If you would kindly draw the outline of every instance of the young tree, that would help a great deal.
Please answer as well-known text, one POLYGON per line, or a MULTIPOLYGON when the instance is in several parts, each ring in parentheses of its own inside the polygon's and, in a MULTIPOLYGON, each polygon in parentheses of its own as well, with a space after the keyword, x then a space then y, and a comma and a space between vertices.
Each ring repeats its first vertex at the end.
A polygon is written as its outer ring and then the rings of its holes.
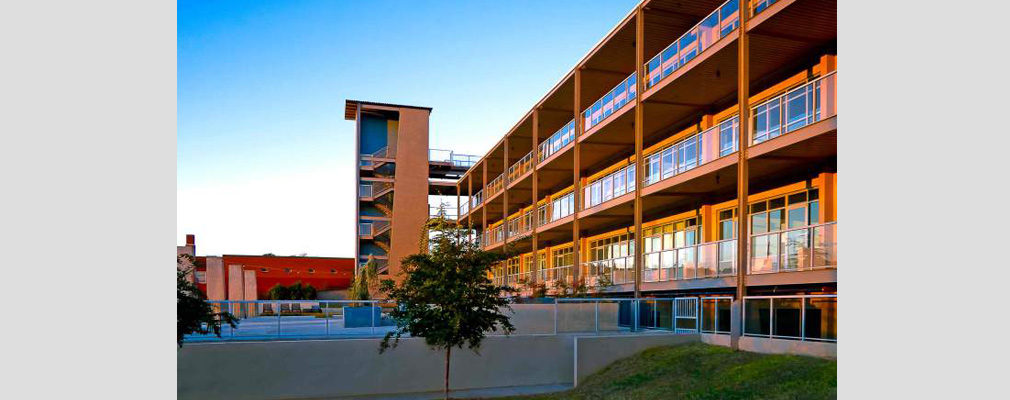
POLYGON ((386 334, 380 346, 380 354, 388 349, 391 337, 396 339, 391 346, 395 347, 403 334, 424 338, 426 344, 434 349, 445 351, 444 397, 448 399, 450 356, 452 347, 462 348, 465 343, 476 354, 487 332, 501 330, 508 335, 516 330, 503 312, 505 308, 511 312, 508 299, 501 294, 515 291, 511 287, 495 286, 487 276, 494 264, 507 259, 507 254, 483 251, 478 244, 469 239, 469 230, 440 215, 428 221, 425 226, 420 253, 407 256, 400 262, 402 282, 398 285, 392 280, 382 280, 381 291, 399 305, 389 314, 396 324, 396 330, 386 334))
POLYGON ((212 333, 219 337, 221 336, 221 327, 223 323, 227 323, 234 329, 237 325, 237 318, 228 312, 215 313, 210 304, 206 301, 206 297, 196 284, 189 279, 189 275, 194 273, 192 267, 195 263, 191 256, 187 254, 177 256, 177 345, 182 348, 184 336, 193 333, 205 334, 212 333))
POLYGON ((369 300, 371 291, 375 288, 378 278, 377 263, 373 257, 369 255, 366 265, 358 271, 351 285, 348 296, 350 300, 369 300))
POLYGON ((279 283, 277 283, 267 292, 271 300, 286 300, 290 299, 290 293, 288 287, 285 286, 279 283))

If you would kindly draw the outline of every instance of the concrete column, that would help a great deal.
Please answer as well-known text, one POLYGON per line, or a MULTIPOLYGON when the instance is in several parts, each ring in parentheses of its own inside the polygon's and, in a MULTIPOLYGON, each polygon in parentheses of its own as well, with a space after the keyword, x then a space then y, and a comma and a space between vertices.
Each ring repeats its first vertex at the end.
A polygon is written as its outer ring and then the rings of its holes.
POLYGON ((581 164, 580 147, 579 139, 584 131, 583 121, 579 117, 581 106, 580 102, 581 70, 577 68, 574 75, 575 85, 574 107, 575 137, 573 164, 573 205, 575 209, 573 213, 573 223, 572 227, 573 231, 573 285, 579 280, 581 267, 580 224, 578 216, 578 212, 582 210, 581 164))
MULTIPOLYGON (((243 300, 252 301, 258 300, 258 291, 256 275, 256 270, 243 270, 244 296, 243 300)), ((257 315, 257 308, 255 304, 249 304, 244 307, 247 316, 252 317, 257 315)))
POLYGON ((227 300, 226 285, 226 277, 222 257, 207 257, 206 262, 207 272, 206 270, 207 293, 208 300, 227 300))
MULTIPOLYGON (((244 277, 242 265, 236 264, 231 264, 227 266, 228 296, 228 300, 237 301, 244 300, 245 296, 244 291, 245 287, 244 282, 244 277)), ((236 315, 241 315, 240 308, 238 305, 232 305, 229 311, 236 315)))
POLYGON ((532 126, 533 160, 532 191, 533 215, 532 245, 533 265, 531 269, 531 273, 530 282, 537 282, 537 271, 539 271, 538 244, 538 239, 537 228, 540 223, 539 218, 538 205, 539 199, 538 195, 539 173, 537 169, 539 162, 539 108, 535 108, 532 115, 533 127, 532 126))

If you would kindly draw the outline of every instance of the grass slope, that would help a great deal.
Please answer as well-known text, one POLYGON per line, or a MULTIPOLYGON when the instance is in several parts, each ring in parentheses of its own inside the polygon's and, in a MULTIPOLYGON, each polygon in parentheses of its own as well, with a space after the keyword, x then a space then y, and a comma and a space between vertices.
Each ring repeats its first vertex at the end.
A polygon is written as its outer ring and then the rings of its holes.
POLYGON ((818 399, 835 398, 837 394, 837 361, 801 356, 760 354, 740 351, 735 352, 725 347, 695 343, 693 344, 655 348, 616 362, 590 377, 576 389, 555 394, 519 397, 513 399, 818 399))

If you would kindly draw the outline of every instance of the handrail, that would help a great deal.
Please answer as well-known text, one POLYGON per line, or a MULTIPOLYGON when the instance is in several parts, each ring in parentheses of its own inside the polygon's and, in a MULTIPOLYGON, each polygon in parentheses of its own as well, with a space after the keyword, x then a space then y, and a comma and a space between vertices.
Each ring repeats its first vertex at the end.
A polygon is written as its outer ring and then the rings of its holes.
POLYGON ((381 195, 393 189, 394 185, 393 183, 380 181, 375 181, 371 183, 363 183, 359 184, 359 198, 373 198, 381 195))
POLYGON ((751 118, 751 145, 755 145, 827 118, 837 114, 837 71, 833 71, 784 93, 762 102, 752 107, 751 118))
POLYGON ((532 169, 532 158, 533 154, 532 150, 524 156, 519 160, 509 167, 508 172, 509 182, 513 182, 530 170, 532 169))
POLYGON ((718 241, 699 243, 686 246, 643 253, 642 282, 654 282, 735 276, 737 267, 736 252, 736 239, 726 239, 718 241))
POLYGON ((472 210, 476 208, 482 204, 483 198, 483 194, 484 190, 482 189, 474 193, 474 194, 470 199, 471 206, 470 209, 472 210))
POLYGON ((503 188, 503 182, 504 172, 493 179, 486 187, 487 192, 488 196, 492 196, 500 192, 503 188))
POLYGON ((582 112, 584 123, 584 132, 599 124, 628 104, 632 104, 637 92, 637 75, 633 72, 618 84, 590 106, 582 112))
POLYGON ((635 162, 630 164, 604 176, 593 180, 588 183, 584 189, 583 195, 582 210, 588 209, 625 194, 634 192, 636 183, 635 170, 635 162))
POLYGON ((726 36, 739 26, 739 0, 728 0, 721 5, 652 58, 645 65, 645 89, 648 90, 670 75, 720 39, 726 36))
POLYGON ((453 166, 466 167, 472 167, 480 158, 479 156, 457 153, 451 150, 437 149, 429 149, 428 154, 428 160, 431 162, 442 162, 452 164, 453 166))
POLYGON ((538 145, 539 152, 538 161, 542 162, 546 159, 572 142, 575 138, 575 120, 573 119, 561 128, 550 136, 549 138, 538 145))

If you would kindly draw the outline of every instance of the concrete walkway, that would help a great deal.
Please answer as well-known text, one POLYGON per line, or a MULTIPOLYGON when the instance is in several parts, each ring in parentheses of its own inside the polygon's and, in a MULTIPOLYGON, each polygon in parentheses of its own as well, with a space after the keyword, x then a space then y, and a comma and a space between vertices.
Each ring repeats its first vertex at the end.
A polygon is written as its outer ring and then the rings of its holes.
MULTIPOLYGON (((569 384, 561 384, 559 385, 541 385, 529 386, 507 387, 483 389, 461 390, 450 391, 450 398, 455 399, 469 399, 490 398, 511 396, 530 395, 559 392, 573 389, 573 386, 569 384)), ((413 393, 393 395, 363 396, 341 397, 335 399, 357 399, 380 400, 422 400, 420 399, 429 400, 442 399, 443 395, 441 391, 437 392, 413 393)))

